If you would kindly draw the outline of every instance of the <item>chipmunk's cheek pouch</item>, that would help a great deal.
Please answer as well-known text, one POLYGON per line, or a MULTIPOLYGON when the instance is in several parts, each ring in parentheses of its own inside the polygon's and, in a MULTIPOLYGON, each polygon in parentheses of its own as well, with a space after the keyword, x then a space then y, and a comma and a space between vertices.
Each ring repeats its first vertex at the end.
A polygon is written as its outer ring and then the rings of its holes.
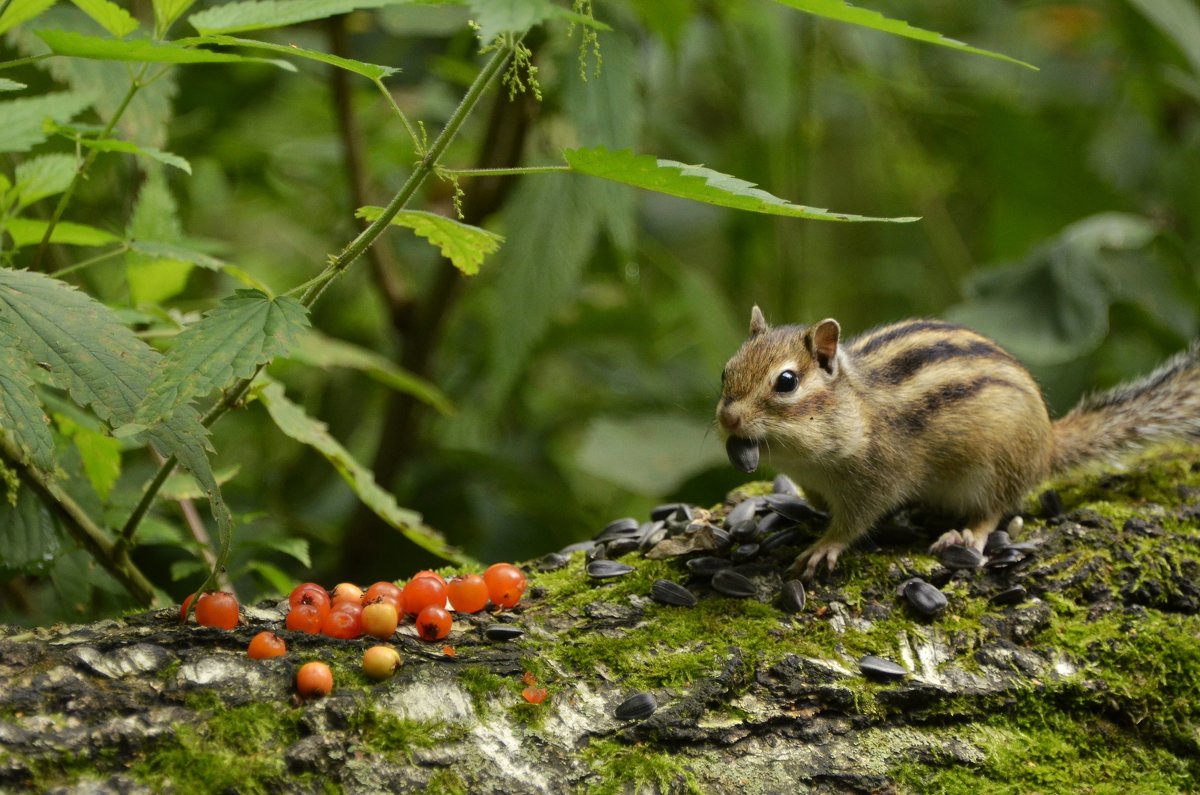
POLYGON ((742 437, 732 436, 726 441, 726 451, 731 464, 741 471, 748 474, 755 471, 759 463, 759 444, 757 440, 742 437))

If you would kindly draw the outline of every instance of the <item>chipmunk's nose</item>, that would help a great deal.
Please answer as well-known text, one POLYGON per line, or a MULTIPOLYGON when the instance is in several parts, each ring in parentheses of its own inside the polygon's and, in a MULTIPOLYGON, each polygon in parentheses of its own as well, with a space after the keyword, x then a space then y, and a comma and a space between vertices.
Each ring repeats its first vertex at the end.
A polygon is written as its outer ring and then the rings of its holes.
POLYGON ((722 428, 730 434, 735 434, 742 428, 742 421, 741 412, 737 410, 733 401, 728 398, 723 398, 721 403, 718 408, 717 417, 722 428))

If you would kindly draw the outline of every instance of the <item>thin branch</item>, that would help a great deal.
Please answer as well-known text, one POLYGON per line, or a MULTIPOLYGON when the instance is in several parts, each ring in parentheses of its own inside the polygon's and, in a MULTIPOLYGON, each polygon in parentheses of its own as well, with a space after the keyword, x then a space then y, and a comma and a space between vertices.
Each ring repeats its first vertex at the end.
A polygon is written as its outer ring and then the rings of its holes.
POLYGON ((456 177, 482 177, 505 176, 517 176, 539 174, 564 173, 572 173, 572 168, 566 164, 559 166, 542 166, 499 168, 453 169, 438 168, 437 173, 441 175, 456 177))

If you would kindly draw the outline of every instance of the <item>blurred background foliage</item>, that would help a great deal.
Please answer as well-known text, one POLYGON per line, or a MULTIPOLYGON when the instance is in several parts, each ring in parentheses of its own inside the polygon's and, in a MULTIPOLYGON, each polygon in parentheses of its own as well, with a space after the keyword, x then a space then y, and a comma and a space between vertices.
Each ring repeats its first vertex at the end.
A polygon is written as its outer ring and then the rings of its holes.
MULTIPOLYGON (((596 3, 602 62, 580 62, 579 40, 555 24, 530 35, 544 99, 489 97, 444 160, 451 167, 552 164, 569 145, 623 147, 736 175, 794 202, 872 216, 922 215, 915 224, 837 224, 737 213, 568 174, 463 179, 465 218, 507 236, 505 244, 472 279, 449 267, 426 242, 395 230, 317 305, 312 322, 323 334, 371 349, 440 385, 454 405, 446 414, 414 401, 365 369, 278 362, 270 371, 407 505, 479 560, 527 559, 591 534, 609 520, 675 498, 711 505, 743 479, 725 460, 711 422, 722 365, 741 342, 754 302, 774 324, 837 317, 849 334, 908 315, 950 316, 991 333, 1032 366, 1057 414, 1084 392, 1147 371, 1198 333, 1200 257, 1200 37, 1188 33, 1200 15, 1188 0, 1063 2, 881 0, 862 4, 928 29, 1037 64, 1039 71, 816 19, 764 0, 721 2, 608 0, 596 3)), ((304 281, 355 232, 354 207, 387 200, 413 164, 412 147, 373 87, 304 62, 298 75, 268 68, 210 66, 176 70, 123 125, 126 135, 178 152, 195 170, 130 179, 130 160, 102 160, 78 198, 74 217, 121 226, 138 199, 178 203, 181 233, 280 290, 304 281)), ((239 468, 224 490, 241 523, 235 557, 243 599, 273 590, 259 564, 325 583, 399 578, 437 562, 379 523, 317 454, 283 437, 253 404, 214 427, 217 469, 239 468), (279 552, 287 539, 307 539, 308 556, 279 552)), ((402 109, 433 131, 448 117, 478 67, 467 7, 399 5, 287 30, 270 38, 404 69, 387 82, 402 109)), ((176 280, 132 259, 81 270, 76 282, 136 319, 159 301, 174 314, 201 311, 233 287, 225 276, 197 269, 176 280)), ((48 579, 11 581, 0 596, 0 620, 40 621, 110 609, 122 602, 80 553, 62 555, 48 579), (80 579, 95 582, 108 597, 74 597, 80 579)), ((138 562, 177 597, 201 577, 175 545, 141 547, 138 562)), ((423 206, 450 214, 453 185, 430 179, 423 206)), ((148 526, 169 540, 181 521, 178 504, 167 503, 148 526)), ((126 457, 122 481, 141 483, 157 462, 126 457)), ((31 52, 30 35, 17 29, 4 40, 6 59, 31 52)), ((56 59, 68 84, 96 65, 56 59)), ((73 8, 52 9, 55 26, 84 25, 73 8)))

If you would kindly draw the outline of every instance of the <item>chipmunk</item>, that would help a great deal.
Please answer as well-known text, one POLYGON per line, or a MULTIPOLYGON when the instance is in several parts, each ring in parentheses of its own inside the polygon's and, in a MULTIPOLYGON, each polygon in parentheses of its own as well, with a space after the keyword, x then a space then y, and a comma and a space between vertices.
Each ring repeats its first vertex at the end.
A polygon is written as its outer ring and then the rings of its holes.
POLYGON ((769 327, 757 305, 752 309, 749 338, 724 368, 716 418, 731 463, 747 474, 757 468, 761 449, 800 485, 812 503, 832 515, 828 532, 796 558, 792 568, 810 580, 823 561, 832 572, 840 554, 883 516, 904 505, 918 505, 966 520, 963 529, 946 532, 930 548, 934 553, 956 543, 983 551, 988 536, 1032 488, 1048 476, 1083 464, 1112 461, 1121 454, 1168 438, 1200 441, 1200 345, 1194 344, 1144 378, 1087 398, 1060 420, 1051 422, 1041 391, 1031 374, 996 342, 966 328, 937 320, 908 320, 875 329, 842 344, 839 322, 829 318, 810 326, 769 327))

